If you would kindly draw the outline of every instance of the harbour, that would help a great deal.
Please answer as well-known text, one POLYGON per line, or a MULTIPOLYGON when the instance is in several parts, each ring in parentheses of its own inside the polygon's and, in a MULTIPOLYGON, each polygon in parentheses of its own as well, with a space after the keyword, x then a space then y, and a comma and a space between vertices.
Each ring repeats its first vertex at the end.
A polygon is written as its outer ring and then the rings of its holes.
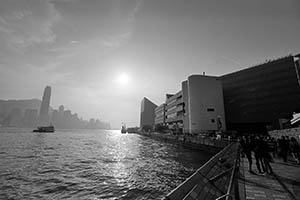
POLYGON ((0 199, 97 199, 160 199, 165 197, 171 190, 175 188, 210 158, 213 154, 205 154, 173 144, 155 140, 151 138, 135 134, 121 134, 119 129, 115 131, 93 130, 57 130, 53 133, 33 133, 31 129, 1 128, 0 133, 0 181, 0 199))

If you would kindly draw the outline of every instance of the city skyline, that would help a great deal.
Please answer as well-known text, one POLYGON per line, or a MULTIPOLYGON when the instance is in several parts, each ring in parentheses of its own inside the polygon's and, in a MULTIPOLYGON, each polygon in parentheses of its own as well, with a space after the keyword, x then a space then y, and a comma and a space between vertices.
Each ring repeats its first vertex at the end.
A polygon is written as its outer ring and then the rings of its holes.
POLYGON ((54 125, 58 129, 81 129, 85 128, 90 129, 111 129, 110 123, 96 118, 84 119, 77 114, 68 109, 65 110, 63 105, 59 106, 59 108, 55 109, 50 106, 47 115, 41 115, 44 117, 41 117, 40 113, 43 102, 37 98, 35 99, 6 100, 0 100, 0 127, 6 127, 29 128, 35 128, 42 125, 45 126, 50 124, 54 125), (43 124, 41 122, 45 120, 43 124))
POLYGON ((163 102, 166 93, 176 93, 180 87, 179 83, 192 74, 200 74, 204 72, 208 75, 218 76, 259 64, 265 61, 300 52, 300 14, 299 10, 300 2, 296 0, 239 1, 233 0, 222 2, 203 0, 191 0, 185 1, 175 0, 155 1, 130 0, 125 2, 120 0, 104 1, 79 1, 75 0, 23 1, 6 0, 0 2, 0 91, 0 99, 26 99, 40 96, 40 91, 48 84, 53 88, 51 104, 54 108, 64 104, 71 110, 76 110, 84 118, 98 118, 111 122, 112 127, 119 128, 124 121, 128 126, 139 125, 140 101, 145 96, 158 105, 163 102))

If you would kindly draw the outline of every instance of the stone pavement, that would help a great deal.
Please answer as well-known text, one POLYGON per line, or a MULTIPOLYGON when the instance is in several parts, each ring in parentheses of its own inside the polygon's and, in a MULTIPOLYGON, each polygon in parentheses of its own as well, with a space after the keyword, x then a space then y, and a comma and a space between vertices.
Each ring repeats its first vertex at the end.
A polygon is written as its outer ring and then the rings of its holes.
POLYGON ((252 200, 261 200, 265 199, 270 200, 300 200, 300 165, 290 160, 286 163, 279 159, 274 159, 274 161, 271 165, 273 169, 275 175, 264 174, 266 175, 259 174, 256 168, 255 159, 253 158, 252 170, 255 172, 250 174, 249 169, 248 160, 245 158, 241 158, 240 171, 242 175, 242 179, 239 183, 240 192, 246 195, 241 199, 252 200))

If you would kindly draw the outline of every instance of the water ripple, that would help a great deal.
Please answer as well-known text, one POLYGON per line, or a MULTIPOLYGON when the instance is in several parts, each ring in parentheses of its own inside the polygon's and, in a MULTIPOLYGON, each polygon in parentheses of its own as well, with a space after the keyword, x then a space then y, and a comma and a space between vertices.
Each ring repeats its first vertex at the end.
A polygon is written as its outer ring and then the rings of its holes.
POLYGON ((57 131, 51 134, 38 134, 21 129, 5 131, 5 129, 0 129, 1 162, 0 167, 0 199, 89 199, 94 200, 101 199, 160 199, 173 189, 211 156, 155 140, 135 134, 123 134, 113 131, 86 130, 74 131, 57 131))

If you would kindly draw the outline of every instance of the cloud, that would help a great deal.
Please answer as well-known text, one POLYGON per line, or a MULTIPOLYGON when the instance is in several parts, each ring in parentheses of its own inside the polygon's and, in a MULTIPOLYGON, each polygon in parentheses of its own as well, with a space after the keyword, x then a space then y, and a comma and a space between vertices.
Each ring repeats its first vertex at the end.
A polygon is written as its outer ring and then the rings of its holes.
POLYGON ((52 43, 55 41, 56 37, 55 33, 52 30, 54 24, 60 19, 60 15, 53 5, 50 1, 42 1, 30 0, 26 1, 12 0, 5 1, 1 1, 0 6, 0 39, 1 43, 5 43, 7 47, 9 47, 16 51, 20 52, 24 52, 27 48, 38 44, 47 43, 52 43))
POLYGON ((225 56, 221 56, 221 58, 234 64, 239 65, 237 66, 242 67, 242 65, 237 61, 231 58, 225 56))

